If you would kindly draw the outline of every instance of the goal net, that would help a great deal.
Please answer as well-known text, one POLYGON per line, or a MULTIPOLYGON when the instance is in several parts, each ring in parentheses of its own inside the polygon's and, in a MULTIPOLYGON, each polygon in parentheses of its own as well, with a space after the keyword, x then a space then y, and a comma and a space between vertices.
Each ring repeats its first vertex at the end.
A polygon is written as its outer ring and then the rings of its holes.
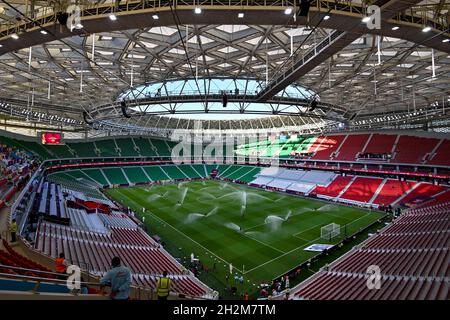
POLYGON ((339 235, 340 233, 340 225, 335 223, 331 223, 331 224, 326 225, 321 228, 321 238, 328 240, 330 240, 339 235))

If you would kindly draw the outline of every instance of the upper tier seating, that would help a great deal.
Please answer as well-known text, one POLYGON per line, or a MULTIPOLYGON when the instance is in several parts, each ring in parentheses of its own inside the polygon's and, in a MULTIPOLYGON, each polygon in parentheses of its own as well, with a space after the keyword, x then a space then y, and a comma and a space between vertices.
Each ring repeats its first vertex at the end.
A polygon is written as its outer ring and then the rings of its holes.
POLYGON ((140 137, 142 138, 132 138, 132 139, 135 144, 139 149, 139 154, 143 156, 157 156, 157 154, 155 150, 154 151, 154 147, 150 142, 148 138, 140 137))
POLYGON ((332 154, 337 151, 337 150, 346 136, 344 135, 337 135, 335 136, 329 136, 323 137, 320 143, 315 152, 315 154, 312 158, 312 159, 319 160, 329 160, 332 154))
POLYGON ((74 150, 78 157, 97 157, 97 155, 95 152, 95 147, 93 143, 91 142, 77 142, 75 143, 67 143, 70 148, 74 150))
POLYGON ((412 136, 401 135, 396 147, 395 151, 395 155, 391 162, 402 163, 422 163, 428 153, 431 153, 439 141, 439 139, 418 137, 412 136))
POLYGON ((94 144, 100 152, 100 156, 107 157, 116 157, 121 155, 117 152, 117 147, 115 142, 114 139, 107 139, 105 140, 100 140, 94 141, 94 144))
POLYGON ((116 138, 115 141, 117 146, 120 150, 120 155, 124 157, 137 157, 141 155, 135 150, 135 148, 134 141, 130 138, 116 138))
MULTIPOLYGON (((359 161, 363 159, 367 161, 377 161, 381 159, 385 162, 411 164, 424 164, 450 166, 450 139, 428 138, 415 136, 377 133, 371 134, 362 134, 354 133, 345 135, 315 136, 293 136, 286 140, 277 139, 260 141, 234 147, 234 151, 224 146, 222 156, 263 156, 288 157, 302 153, 307 160, 310 154, 315 154, 308 160, 343 161, 359 161), (358 158, 358 154, 364 154, 364 157, 358 158), (387 155, 393 155, 392 159, 387 155)), ((66 145, 55 146, 49 145, 43 145, 36 139, 17 139, 6 137, 1 137, 0 141, 8 145, 20 148, 44 159, 82 157, 134 157, 147 156, 170 157, 172 148, 177 144, 173 141, 143 137, 121 137, 87 141, 83 142, 65 140, 66 145)), ((213 150, 213 157, 215 154, 215 148, 208 147, 213 150)))
POLYGON ((447 139, 442 141, 442 142, 437 149, 436 148, 435 155, 426 163, 430 164, 441 165, 450 166, 450 140, 447 139))
POLYGON ((379 134, 373 134, 368 143, 365 150, 364 151, 365 153, 380 154, 390 154, 392 151, 395 142, 397 138, 397 135, 379 134))
POLYGON ((356 134, 352 135, 348 135, 341 147, 338 154, 333 160, 354 161, 358 153, 362 151, 369 137, 369 134, 356 134))

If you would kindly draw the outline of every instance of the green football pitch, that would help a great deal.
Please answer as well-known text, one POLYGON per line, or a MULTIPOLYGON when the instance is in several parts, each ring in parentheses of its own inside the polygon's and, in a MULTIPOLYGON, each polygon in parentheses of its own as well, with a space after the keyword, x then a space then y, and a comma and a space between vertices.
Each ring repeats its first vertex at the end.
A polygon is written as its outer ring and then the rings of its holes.
POLYGON ((246 286, 251 286, 270 281, 301 264, 318 253, 303 250, 313 244, 331 244, 339 242, 344 236, 353 234, 382 217, 382 213, 328 203, 322 201, 309 199, 251 188, 246 186, 217 181, 195 181, 163 185, 110 189, 106 191, 109 196, 126 206, 130 207, 140 217, 145 216, 145 222, 150 234, 159 236, 172 247, 176 247, 178 252, 170 252, 179 258, 189 260, 192 252, 210 269, 216 264, 215 274, 224 282, 231 263, 237 275, 244 275, 246 286), (341 226, 341 235, 330 240, 321 238, 321 227, 334 222, 341 226))

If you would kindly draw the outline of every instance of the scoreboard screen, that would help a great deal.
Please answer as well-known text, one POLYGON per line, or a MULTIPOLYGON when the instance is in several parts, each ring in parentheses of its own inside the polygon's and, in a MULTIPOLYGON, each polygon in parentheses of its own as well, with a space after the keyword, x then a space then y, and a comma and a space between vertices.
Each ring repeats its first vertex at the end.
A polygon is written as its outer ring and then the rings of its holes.
POLYGON ((42 144, 47 145, 58 145, 62 144, 62 134, 60 133, 48 132, 45 132, 41 133, 41 140, 42 144))

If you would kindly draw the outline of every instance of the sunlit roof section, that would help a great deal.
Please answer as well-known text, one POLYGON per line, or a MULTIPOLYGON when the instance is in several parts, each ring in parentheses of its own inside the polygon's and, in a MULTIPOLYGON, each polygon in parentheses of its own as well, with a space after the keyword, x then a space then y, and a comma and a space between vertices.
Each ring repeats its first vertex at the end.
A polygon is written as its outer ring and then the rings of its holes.
POLYGON ((149 33, 160 34, 166 36, 170 36, 177 32, 177 29, 175 28, 167 27, 164 26, 160 27, 154 27, 149 29, 148 31, 149 33))
POLYGON ((241 31, 249 29, 249 27, 245 25, 221 25, 217 27, 216 28, 216 29, 232 34, 232 33, 236 33, 241 31))
MULTIPOLYGON (((144 98, 165 92, 169 95, 217 94, 221 93, 255 95, 263 86, 264 82, 259 80, 251 79, 212 78, 208 79, 204 78, 198 79, 190 78, 192 79, 166 81, 164 82, 156 82, 138 86, 131 90, 127 90, 119 95, 117 100, 136 99, 144 98)), ((289 86, 284 90, 278 93, 278 96, 308 99, 315 95, 315 92, 302 86, 294 84, 289 86)), ((222 67, 230 66, 230 64, 226 64, 222 67)))
MULTIPOLYGON (((211 78, 202 78, 198 79, 192 78, 190 79, 158 82, 137 86, 136 88, 127 90, 118 96, 117 101, 135 101, 164 96, 200 96, 199 101, 195 103, 180 103, 176 105, 177 113, 183 114, 192 113, 204 102, 203 96, 207 95, 215 95, 220 94, 250 96, 255 96, 261 89, 265 82, 259 80, 251 79, 211 78)), ((317 94, 313 91, 299 85, 290 85, 276 96, 299 99, 310 99, 317 94)), ((273 110, 273 105, 262 103, 246 103, 245 108, 246 112, 251 114, 244 117, 251 118, 258 113, 267 113, 266 116, 273 110)), ((133 110, 143 112, 162 113, 170 108, 164 104, 158 105, 149 105, 144 102, 141 104, 133 107, 133 110)), ((212 102, 208 102, 208 110, 224 112, 222 103, 212 102)), ((219 120, 236 118, 235 114, 229 117, 225 114, 216 115, 213 114, 205 116, 209 119, 219 120)), ((301 111, 303 107, 293 105, 283 107, 283 112, 296 112, 301 111)), ((226 109, 238 112, 243 103, 236 103, 230 102, 226 109)), ((197 115, 181 116, 185 118, 195 119, 205 117, 197 112, 197 115)), ((219 67, 227 68, 232 64, 222 63, 219 67)))

